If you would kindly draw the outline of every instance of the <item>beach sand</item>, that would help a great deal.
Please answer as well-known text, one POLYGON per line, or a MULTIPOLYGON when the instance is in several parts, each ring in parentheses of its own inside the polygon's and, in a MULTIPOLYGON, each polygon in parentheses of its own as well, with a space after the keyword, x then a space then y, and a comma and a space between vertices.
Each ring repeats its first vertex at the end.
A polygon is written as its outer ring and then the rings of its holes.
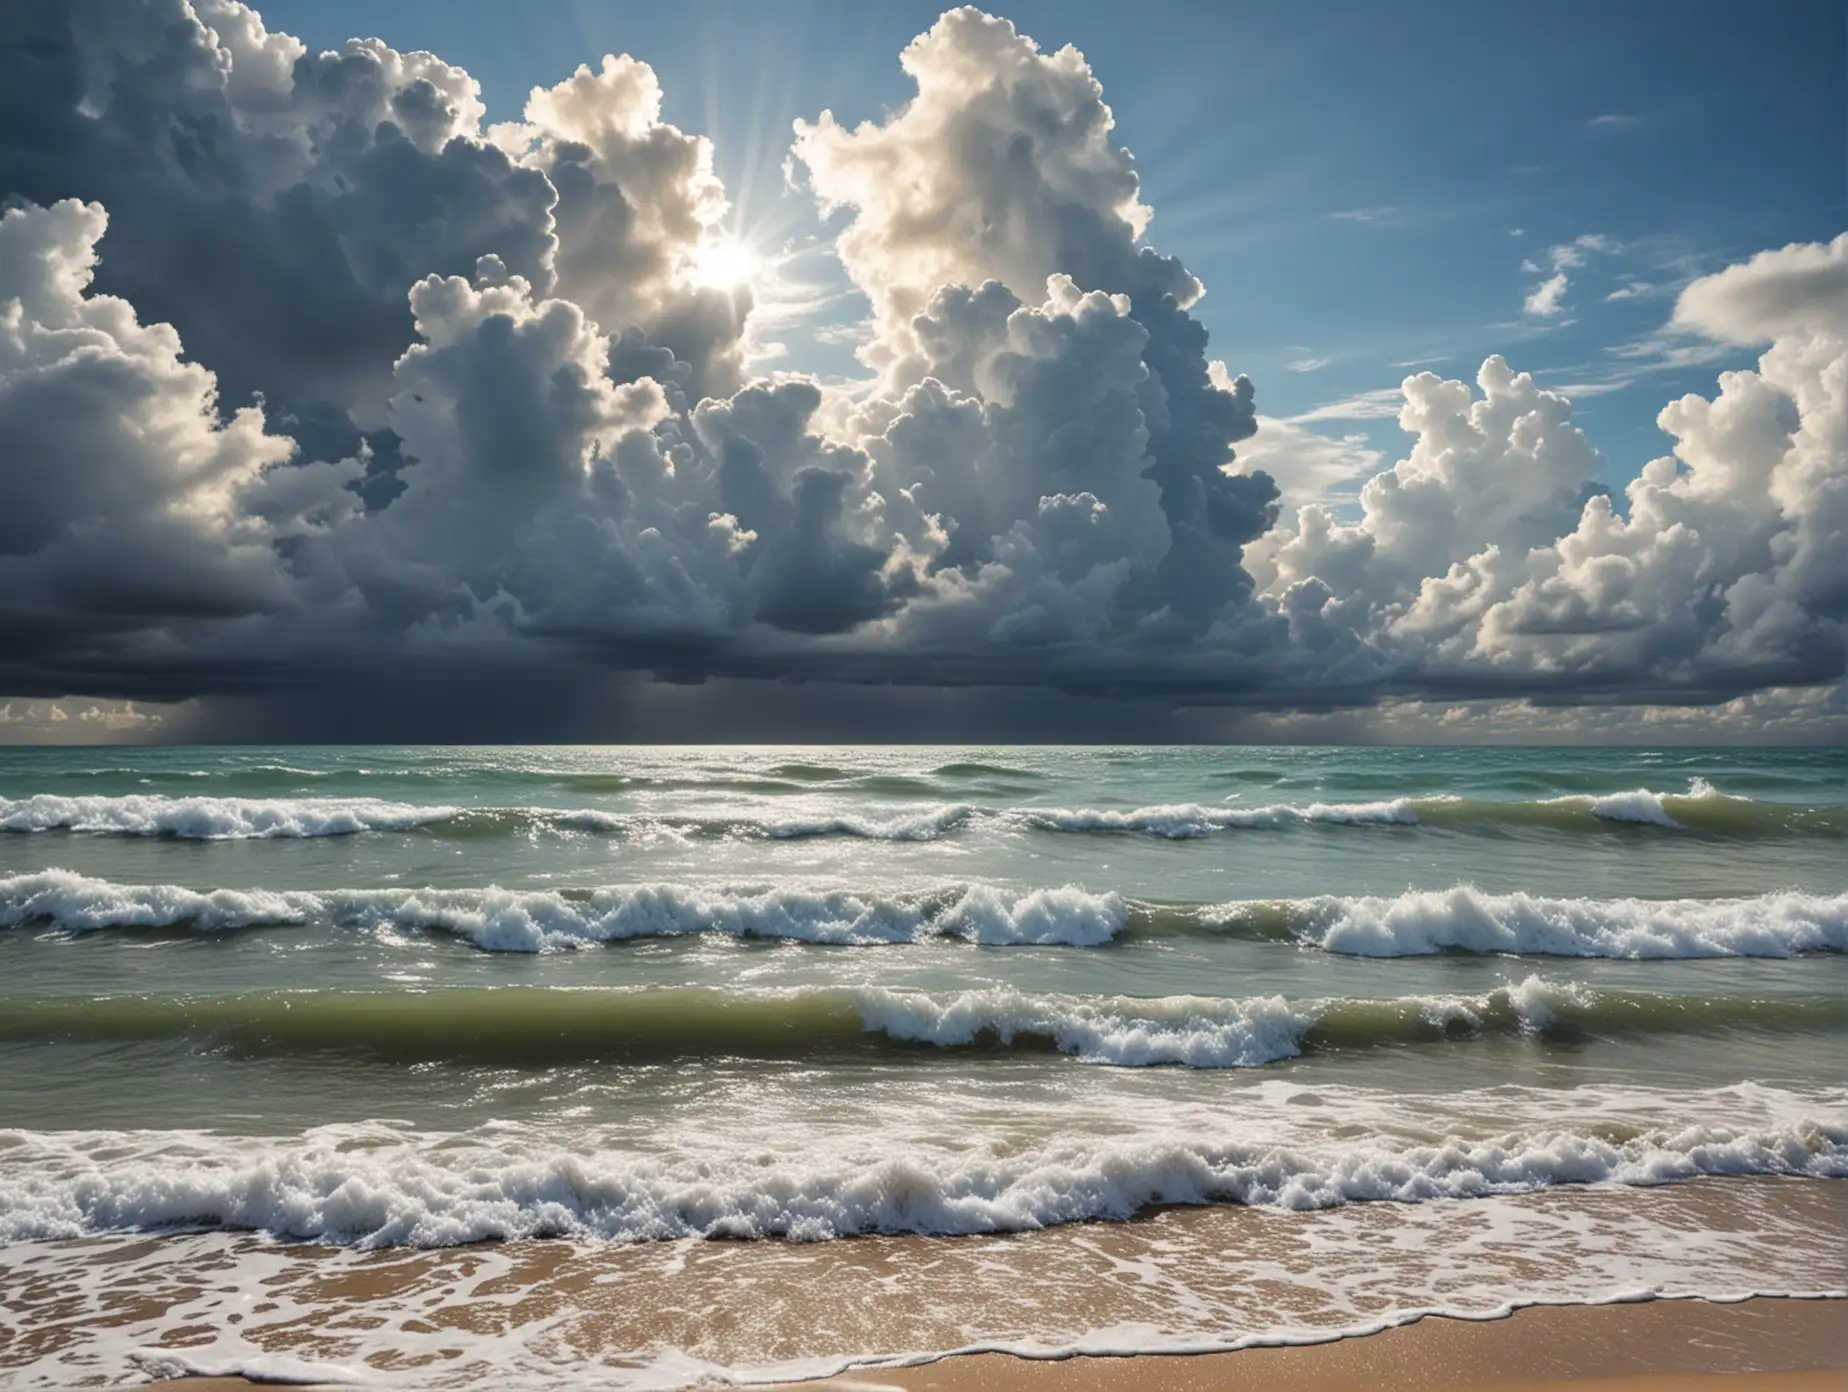
POLYGON ((852 1389, 894 1388, 910 1392, 1319 1392, 1364 1388, 1387 1392, 1416 1392, 1420 1389, 1605 1389, 1736 1388, 1762 1392, 1842 1392, 1848 1361, 1848 1301, 1756 1299, 1731 1306, 1680 1300, 1610 1306, 1534 1307, 1488 1323, 1434 1317, 1373 1335, 1316 1345, 1177 1357, 1085 1358, 1043 1363, 1001 1355, 966 1356, 908 1370, 878 1370, 810 1386, 852 1389))
MULTIPOLYGON (((1728 1305, 1688 1299, 1605 1306, 1534 1307, 1486 1323, 1434 1317, 1372 1335, 1316 1345, 1197 1355, 1033 1360, 1004 1355, 964 1355, 909 1369, 874 1369, 800 1386, 842 1392, 1289 1392, 1340 1392, 1360 1388, 1399 1392, 1475 1389, 1517 1392, 1569 1387, 1574 1392, 1703 1392, 1841 1392, 1848 1382, 1848 1301, 1759 1299, 1728 1305)), ((175 1392, 235 1392, 255 1386, 240 1379, 185 1379, 161 1384, 175 1392)))

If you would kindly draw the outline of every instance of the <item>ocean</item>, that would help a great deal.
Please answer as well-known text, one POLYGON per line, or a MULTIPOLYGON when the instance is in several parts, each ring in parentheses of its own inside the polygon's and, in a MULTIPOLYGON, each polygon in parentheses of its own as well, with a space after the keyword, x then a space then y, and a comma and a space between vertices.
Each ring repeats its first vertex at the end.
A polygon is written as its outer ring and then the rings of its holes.
POLYGON ((1527 1303, 1848 1292, 1848 1122, 1848 751, 1756 749, 395 748, 0 750, 0 1384, 65 1387, 192 1371, 449 1387, 769 1381, 981 1348, 1035 1354, 1200 1350, 1358 1334, 1434 1311, 1487 1319, 1527 1303))

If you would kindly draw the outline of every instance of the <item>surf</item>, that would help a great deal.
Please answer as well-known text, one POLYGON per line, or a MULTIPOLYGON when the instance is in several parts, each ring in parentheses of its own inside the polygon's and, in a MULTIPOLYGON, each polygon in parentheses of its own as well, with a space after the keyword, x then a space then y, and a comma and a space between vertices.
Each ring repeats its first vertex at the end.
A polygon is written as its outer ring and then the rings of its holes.
POLYGON ((449 988, 403 992, 332 990, 184 997, 0 997, 0 1041, 179 1042, 251 1056, 305 1057, 335 1055, 395 1064, 525 1067, 706 1058, 821 1060, 863 1054, 922 1063, 939 1056, 1064 1055, 1077 1062, 1117 1067, 1258 1068, 1304 1056, 1503 1038, 1578 1043, 1642 1035, 1713 1035, 1733 1028, 1792 1034, 1848 1026, 1848 1001, 1825 997, 1759 1001, 1590 988, 1533 975, 1480 994, 1367 999, 1076 996, 993 987, 950 993, 870 987, 780 991, 679 987, 629 989, 449 988))

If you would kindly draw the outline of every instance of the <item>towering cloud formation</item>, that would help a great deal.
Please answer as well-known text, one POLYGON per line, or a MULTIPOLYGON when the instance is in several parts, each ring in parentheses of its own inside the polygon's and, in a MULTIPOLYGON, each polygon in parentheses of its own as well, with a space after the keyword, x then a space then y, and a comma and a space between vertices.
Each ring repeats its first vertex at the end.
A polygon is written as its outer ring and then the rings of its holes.
POLYGON ((1113 117, 1083 56, 1070 47, 1048 56, 1006 21, 966 8, 949 12, 907 48, 900 61, 917 84, 917 96, 886 122, 846 131, 825 112, 817 124, 798 124, 796 150, 824 204, 856 210, 838 245, 844 265, 873 301, 879 329, 868 355, 890 392, 932 379, 1011 411, 1007 434, 1062 456, 1085 434, 1084 451, 1113 448, 1071 420, 1046 373, 1030 419, 1005 376, 976 380, 971 368, 998 360, 984 342, 1002 335, 1044 357, 1055 334, 1011 315, 1022 305, 1076 306, 1076 292, 1102 292, 1136 336, 1139 370, 1119 374, 1114 386, 1134 398, 1143 439, 1113 441, 1117 453, 1098 472, 1154 482, 1170 534, 1165 553, 1127 552, 1133 568, 1114 598, 1131 619, 1155 615, 1195 634, 1250 595, 1240 549, 1275 521, 1277 490, 1268 476, 1234 473, 1232 445, 1257 430, 1251 385, 1243 379, 1223 387, 1211 379, 1203 328, 1187 312, 1204 290, 1182 264, 1139 243, 1152 215, 1141 202, 1132 158, 1113 138, 1113 117))
POLYGON ((952 10, 902 54, 916 96, 881 121, 846 130, 827 114, 797 126, 793 166, 840 223, 840 260, 873 305, 867 381, 839 391, 797 377, 747 381, 743 349, 751 292, 700 283, 727 209, 707 142, 662 122, 660 87, 645 63, 611 56, 529 96, 522 121, 486 128, 474 79, 436 57, 361 39, 316 55, 233 0, 54 0, 0 18, 0 512, 0 690, 21 695, 162 696, 324 687, 360 663, 469 664, 480 674, 546 668, 548 685, 607 671, 982 686, 998 683, 1283 709, 1368 704, 1387 696, 1699 701, 1840 677, 1848 606, 1847 239, 1767 253, 1685 290, 1674 330, 1767 349, 1758 366, 1663 411, 1678 445, 1613 500, 1566 400, 1492 357, 1471 387, 1423 373, 1404 384, 1411 454, 1367 483, 1353 523, 1310 504, 1280 528, 1276 485, 1236 456, 1256 427, 1253 386, 1209 359, 1196 278, 1145 242, 1151 215, 1093 73, 1075 49, 1046 54, 1003 19, 952 10))
POLYGON ((1321 613, 1363 635, 1396 667, 1445 690, 1711 700, 1762 687, 1839 679, 1848 602, 1848 387, 1848 239, 1848 233, 1828 244, 1788 246, 1689 285, 1676 306, 1677 327, 1737 343, 1771 343, 1757 370, 1725 373, 1714 400, 1689 395, 1663 408, 1657 423, 1677 440, 1673 455, 1651 461, 1627 488, 1625 511, 1593 484, 1598 460, 1570 420, 1570 403, 1492 357, 1478 376, 1483 397, 1427 374, 1407 379, 1400 424, 1420 438, 1411 455, 1365 485, 1360 523, 1341 527, 1323 508, 1305 508, 1295 531, 1266 538, 1269 589, 1286 607, 1311 594, 1321 613))
POLYGON ((0 681, 27 692, 98 687, 169 691, 231 631, 284 601, 284 582, 262 529, 243 514, 239 492, 292 453, 292 442, 267 432, 261 412, 249 407, 221 420, 209 371, 180 359, 181 343, 169 325, 141 325, 132 305, 118 298, 86 294, 108 218, 101 206, 67 200, 48 208, 17 208, 0 215, 0 647, 0 681))
POLYGON ((546 293, 562 282, 617 331, 636 325, 691 356, 690 376, 721 389, 736 385, 744 304, 688 284, 685 267, 700 239, 725 210, 706 142, 661 123, 653 73, 628 59, 532 95, 527 125, 483 135, 478 83, 431 53, 399 53, 373 39, 314 55, 292 36, 268 33, 256 12, 233 0, 54 0, 6 7, 0 41, 0 191, 43 204, 72 196, 103 202, 113 221, 98 288, 130 299, 146 316, 174 324, 195 357, 215 367, 227 401, 244 404, 260 391, 313 453, 348 446, 379 424, 394 362, 412 336, 407 291, 424 275, 469 275, 487 253, 546 293))

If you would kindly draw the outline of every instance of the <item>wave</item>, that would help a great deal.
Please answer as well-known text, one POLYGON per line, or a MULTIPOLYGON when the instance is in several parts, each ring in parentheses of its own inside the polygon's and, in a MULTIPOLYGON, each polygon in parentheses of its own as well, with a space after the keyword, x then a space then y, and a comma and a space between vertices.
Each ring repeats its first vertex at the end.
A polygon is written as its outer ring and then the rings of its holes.
POLYGON ((1465 885, 1439 891, 1410 891, 1394 896, 1333 896, 1268 905, 1240 905, 1207 914, 1229 930, 1243 928, 1259 936, 1291 937, 1325 951, 1354 956, 1397 957, 1453 952, 1631 959, 1730 957, 1786 957, 1803 953, 1848 951, 1848 894, 1820 895, 1791 892, 1719 900, 1570 899, 1516 893, 1496 896, 1465 885))
POLYGON ((1138 832, 1176 839, 1196 838, 1223 831, 1288 829, 1300 827, 1426 827, 1449 831, 1504 835, 1511 831, 1544 830, 1565 833, 1623 833, 1648 828, 1729 837, 1805 835, 1848 836, 1848 806, 1769 802, 1722 794, 1698 777, 1684 795, 1640 789, 1601 794, 1581 794, 1534 800, 1490 800, 1447 794, 1364 802, 1278 803, 1252 807, 1194 803, 1143 807, 1125 810, 1028 808, 1006 810, 995 815, 1043 831, 1138 832))
POLYGON ((1358 826, 1377 825, 1416 826, 1420 819, 1411 800, 1353 804, 1315 803, 1304 806, 1281 804, 1249 808, 1191 803, 1143 807, 1124 811, 1092 809, 1017 809, 1007 814, 1024 825, 1043 831, 1122 831, 1141 832, 1172 839, 1194 839, 1218 831, 1245 829, 1281 829, 1298 825, 1358 826))
POLYGON ((577 808, 465 806, 397 802, 373 798, 307 797, 303 798, 175 797, 158 794, 75 797, 38 793, 22 799, 0 798, 0 833, 66 832, 212 840, 234 840, 341 836, 367 832, 413 832, 446 837, 489 838, 541 829, 621 835, 677 834, 716 838, 743 837, 778 839, 836 836, 892 841, 936 840, 980 816, 998 815, 963 803, 879 814, 850 811, 762 817, 676 815, 577 808))
POLYGON ((332 836, 384 830, 400 831, 427 826, 463 815, 463 809, 454 806, 398 803, 372 798, 321 798, 254 799, 215 797, 173 797, 151 794, 116 796, 70 796, 39 794, 19 799, 0 798, 0 832, 62 831, 202 839, 259 839, 332 836))
MULTIPOLYGON (((369 797, 244 798, 137 793, 119 796, 42 794, 0 801, 0 832, 66 832, 203 839, 309 837, 391 832, 467 838, 496 837, 542 830, 644 837, 663 834, 718 839, 787 839, 836 836, 888 841, 932 841, 963 833, 1130 833, 1178 840, 1235 832, 1354 828, 1415 828, 1503 836, 1524 831, 1637 834, 1645 831, 1738 838, 1848 834, 1848 806, 1790 804, 1723 795, 1697 779, 1685 795, 1644 790, 1521 801, 1491 801, 1447 795, 1355 802, 1326 801, 1256 805, 1181 803, 1119 808, 982 805, 965 801, 808 807, 787 812, 687 812, 578 807, 429 805, 369 797)), ((617 793, 663 789, 808 792, 805 784, 748 779, 726 784, 599 775, 569 775, 571 791, 617 793)), ((850 793, 895 796, 930 791, 909 777, 866 775, 850 793)), ((811 766, 779 765, 772 773, 784 775, 811 766)))
POLYGON ((190 1133, 0 1132, 10 1164, 0 1184, 0 1241, 71 1239, 105 1232, 221 1228, 365 1247, 437 1247, 492 1240, 557 1237, 635 1242, 685 1238, 822 1240, 873 1233, 958 1235, 1030 1230, 1085 1220, 1130 1218, 1156 1205, 1229 1203, 1306 1212, 1358 1202, 1416 1203, 1596 1183, 1653 1185, 1719 1174, 1848 1178, 1848 1127, 1838 1119, 1799 1116, 1756 1126, 1692 1123, 1641 1128, 1563 1125, 1420 1144, 1374 1137, 1291 1146, 1168 1134, 1117 1141, 1068 1141, 1008 1154, 856 1146, 774 1158, 759 1153, 680 1167, 618 1151, 571 1152, 528 1136, 513 1150, 369 1127, 335 1128, 287 1142, 190 1133))
POLYGON ((1128 902, 1114 893, 1093 894, 1071 886, 1018 893, 975 884, 916 894, 882 895, 820 890, 707 888, 661 884, 569 891, 456 890, 196 891, 173 885, 125 885, 57 869, 0 878, 0 926, 44 925, 65 930, 184 928, 207 932, 319 922, 449 933, 488 951, 536 952, 630 939, 671 937, 702 933, 847 945, 888 944, 947 937, 987 945, 1100 945, 1122 932, 1129 914, 1128 902))
POLYGON ((0 878, 0 927, 42 927, 68 932, 165 929, 207 933, 314 923, 446 933, 491 951, 539 952, 636 939, 708 934, 844 945, 880 945, 951 939, 989 946, 1101 947, 1120 939, 1205 934, 1294 943, 1349 956, 1402 957, 1444 952, 1628 959, 1766 957, 1848 951, 1848 896, 1790 892, 1717 900, 1576 899, 1487 893, 1469 885, 1388 896, 1329 896, 1293 901, 1249 901, 1207 906, 1148 903, 1071 885, 1023 891, 973 883, 905 893, 659 884, 556 890, 463 889, 197 890, 173 884, 132 885, 52 869, 0 878))
MULTIPOLYGON (((938 839, 967 824, 980 814, 980 809, 966 805, 949 805, 884 818, 850 814, 768 819, 743 825, 745 829, 776 839, 793 839, 836 835, 888 841, 925 841, 938 839)), ((739 825, 735 823, 721 823, 716 828, 721 834, 739 825)))
POLYGON ((1711 1033, 1734 1028, 1794 1032, 1848 1025, 1848 1001, 1828 997, 1763 1001, 1606 991, 1531 976, 1481 995, 1291 1001, 1282 998, 1086 997, 993 988, 947 993, 887 989, 739 991, 686 987, 615 990, 452 988, 411 992, 305 991, 188 998, 15 997, 0 1000, 0 1040, 120 1042, 183 1039, 254 1055, 342 1054, 384 1062, 539 1067, 598 1062, 733 1057, 809 1060, 872 1051, 1012 1053, 1055 1051, 1086 1063, 1123 1067, 1254 1068, 1304 1055, 1505 1037, 1578 1042, 1639 1034, 1711 1033))

